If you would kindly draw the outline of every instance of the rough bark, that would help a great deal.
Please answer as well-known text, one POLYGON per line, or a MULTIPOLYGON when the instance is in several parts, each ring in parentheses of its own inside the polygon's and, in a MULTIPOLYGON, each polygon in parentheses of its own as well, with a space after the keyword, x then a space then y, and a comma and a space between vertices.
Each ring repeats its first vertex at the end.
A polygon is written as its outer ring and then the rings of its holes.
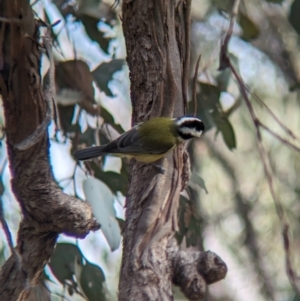
MULTIPOLYGON (((126 219, 124 233, 124 246, 119 288, 119 300, 173 300, 172 291, 172 284, 179 285, 181 289, 190 300, 201 300, 205 294, 206 286, 225 277, 227 270, 225 263, 214 253, 188 252, 180 251, 174 236, 177 226, 177 215, 179 194, 189 178, 188 165, 188 157, 185 150, 185 146, 181 146, 160 162, 166 170, 166 174, 161 174, 152 166, 133 163, 126 205, 126 219)), ((189 48, 190 0, 183 1, 177 0, 124 0, 122 8, 122 19, 127 51, 127 60, 130 72, 131 86, 131 97, 133 108, 133 123, 144 121, 155 116, 179 117, 186 113, 189 57, 189 48)))
POLYGON ((32 11, 28 1, 24 0, 9 1, 0 0, 0 16, 5 19, 0 20, 0 90, 3 100, 6 124, 6 139, 10 168, 13 178, 11 183, 13 191, 22 210, 23 218, 20 224, 15 251, 6 262, 0 272, 0 300, 26 300, 31 290, 38 281, 44 266, 49 259, 54 247, 59 232, 76 237, 85 237, 89 231, 98 229, 99 225, 93 217, 90 206, 83 202, 62 192, 53 179, 51 168, 49 162, 49 142, 47 130, 37 143, 24 151, 17 150, 14 146, 30 136, 46 117, 46 106, 41 87, 39 41, 39 29, 37 24, 34 20, 32 11))

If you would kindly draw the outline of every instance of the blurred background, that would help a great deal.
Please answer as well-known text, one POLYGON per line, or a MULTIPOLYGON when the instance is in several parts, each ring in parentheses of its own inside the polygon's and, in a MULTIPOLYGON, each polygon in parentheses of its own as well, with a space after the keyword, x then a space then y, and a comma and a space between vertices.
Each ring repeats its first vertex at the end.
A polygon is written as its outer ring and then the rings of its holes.
MULTIPOLYGON (((64 192, 88 201, 92 205, 94 214, 102 225, 101 231, 89 234, 84 240, 77 240, 60 235, 57 246, 49 264, 45 268, 43 279, 30 296, 30 301, 59 300, 116 300, 121 257, 122 229, 124 221, 124 204, 127 187, 128 165, 117 158, 107 157, 87 163, 76 163, 72 157, 73 151, 88 146, 106 143, 131 127, 130 85, 121 20, 121 4, 113 6, 114 0, 38 0, 31 3, 37 17, 51 24, 58 20, 62 21, 53 28, 57 99, 62 131, 56 131, 53 123, 49 128, 51 142, 50 157, 55 179, 64 192)), ((182 247, 214 251, 227 263, 228 271, 226 279, 210 286, 206 299, 213 301, 240 301, 257 300, 295 301, 300 299, 293 290, 286 272, 286 255, 282 235, 282 219, 277 214, 259 153, 255 127, 235 79, 229 70, 218 71, 220 47, 228 28, 234 0, 192 0, 191 52, 191 80, 197 59, 201 55, 197 88, 197 116, 203 120, 207 129, 203 138, 192 142, 188 147, 191 158, 192 173, 188 187, 180 199, 178 240, 182 247)), ((228 47, 228 53, 235 69, 241 76, 248 90, 248 96, 258 118, 268 130, 261 129, 262 141, 274 184, 276 195, 282 204, 289 227, 290 249, 289 260, 294 271, 300 275, 300 201, 299 155, 300 103, 299 99, 300 76, 300 0, 242 0, 228 47), (270 134, 270 130, 281 136, 281 140, 270 134), (294 139, 285 128, 294 132, 294 139)), ((15 244, 20 218, 20 209, 11 191, 10 184, 11 176, 6 152, 5 134, 3 130, 0 151, 1 198, 5 217, 15 244)), ((2 227, 0 233, 0 267, 11 254, 2 227)), ((42 54, 41 73, 45 76, 49 67, 48 57, 42 54)), ((174 288, 176 300, 185 300, 178 289, 174 288)), ((0 122, 2 129, 5 124, 2 105, 0 111, 0 122)), ((194 111, 195 103, 189 102, 190 114, 194 111)))

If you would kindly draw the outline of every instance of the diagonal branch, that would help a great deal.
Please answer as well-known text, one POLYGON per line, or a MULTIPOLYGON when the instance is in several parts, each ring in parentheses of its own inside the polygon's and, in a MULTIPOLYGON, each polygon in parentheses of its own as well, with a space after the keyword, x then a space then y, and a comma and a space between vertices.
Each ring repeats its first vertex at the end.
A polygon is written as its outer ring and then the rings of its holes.
POLYGON ((228 51, 227 46, 229 42, 232 32, 233 23, 236 16, 237 11, 236 7, 240 0, 235 0, 233 11, 229 28, 227 32, 225 40, 221 46, 220 55, 220 65, 219 70, 229 68, 233 74, 238 84, 241 93, 244 99, 249 112, 256 131, 257 145, 260 156, 268 183, 269 189, 272 196, 279 220, 281 226, 286 260, 286 265, 287 275, 292 286, 297 295, 300 297, 300 284, 297 280, 298 278, 292 266, 291 261, 291 257, 289 245, 289 225, 284 212, 280 197, 276 194, 273 179, 272 172, 268 156, 265 150, 262 142, 262 138, 260 130, 261 123, 257 117, 255 113, 252 105, 248 97, 244 81, 235 69, 228 55, 228 51))
POLYGON ((25 300, 38 281, 44 266, 49 259, 55 245, 58 234, 62 233, 76 237, 84 237, 91 231, 97 230, 100 226, 93 217, 91 207, 86 203, 74 197, 64 194, 54 181, 49 160, 49 139, 47 130, 41 131, 39 139, 32 145, 19 149, 15 147, 19 143, 26 140, 42 123, 47 111, 47 103, 42 93, 40 71, 40 55, 37 42, 39 37, 38 22, 34 21, 31 8, 27 0, 8 1, 0 0, 0 17, 9 20, 19 20, 19 22, 12 22, 0 23, 0 31, 4 38, 2 49, 4 63, 0 73, 0 93, 2 94, 6 124, 7 148, 12 179, 11 183, 14 194, 22 210, 23 218, 20 224, 15 251, 5 263, 0 272, 0 300, 25 300))

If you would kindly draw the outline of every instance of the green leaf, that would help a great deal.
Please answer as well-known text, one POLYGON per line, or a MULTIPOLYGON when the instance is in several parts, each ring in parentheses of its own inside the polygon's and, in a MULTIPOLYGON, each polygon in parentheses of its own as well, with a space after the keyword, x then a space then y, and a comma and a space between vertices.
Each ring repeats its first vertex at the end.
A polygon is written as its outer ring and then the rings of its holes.
POLYGON ((219 72, 219 74, 216 78, 218 84, 218 88, 222 91, 226 91, 231 77, 231 70, 228 68, 219 72))
POLYGON ((189 186, 194 189, 198 188, 196 187, 200 187, 206 192, 204 193, 208 194, 208 191, 206 186, 205 183, 204 179, 198 174, 196 172, 192 172, 191 176, 188 187, 189 186))
POLYGON ((176 234, 176 237, 179 244, 183 243, 182 242, 184 237, 185 237, 186 247, 192 246, 199 246, 199 244, 201 237, 201 224, 202 224, 201 220, 196 218, 193 212, 193 209, 190 201, 183 196, 180 196, 179 217, 179 230, 176 234))
POLYGON ((113 97, 114 96, 112 92, 109 88, 108 85, 109 81, 111 81, 115 72, 121 70, 125 62, 123 59, 114 59, 109 62, 100 64, 92 73, 93 76, 96 83, 100 90, 104 92, 107 96, 113 97))
POLYGON ((238 21, 243 30, 242 40, 243 39, 247 41, 254 39, 258 37, 260 32, 258 26, 245 14, 241 12, 240 12, 238 17, 238 21))
POLYGON ((200 95, 202 96, 202 100, 206 105, 209 109, 214 109, 219 102, 221 91, 219 87, 210 84, 204 83, 200 83, 200 95))
POLYGON ((116 12, 113 8, 112 10, 112 5, 104 2, 101 0, 83 0, 85 1, 80 1, 79 4, 77 12, 77 17, 80 19, 82 15, 84 15, 92 17, 100 21, 102 21, 111 26, 113 24, 114 24, 117 18, 116 12))
POLYGON ((127 183, 128 185, 127 179, 125 179, 122 175, 112 171, 105 171, 107 172, 102 171, 95 174, 95 178, 96 177, 103 182, 109 187, 110 187, 113 192, 115 193, 119 191, 122 192, 123 195, 126 195, 127 189, 127 183))
POLYGON ((65 281, 68 280, 72 281, 75 270, 74 269, 74 265, 76 260, 79 264, 82 264, 83 258, 82 254, 80 250, 76 245, 68 243, 58 243, 55 248, 50 260, 49 265, 52 272, 57 279, 60 283, 65 284, 65 281))
MULTIPOLYGON (((204 83, 200 83, 200 91, 197 95, 197 116, 204 122, 205 126, 205 130, 207 131, 215 126, 215 123, 212 117, 212 113, 217 110, 218 110, 219 102, 221 91, 219 87, 210 84, 204 83)), ((191 107, 191 110, 190 114, 192 114, 193 109, 191 107)))
POLYGON ((91 40, 97 42, 102 50, 107 54, 109 53, 108 50, 109 44, 112 39, 107 37, 105 37, 105 33, 99 30, 98 27, 99 19, 88 15, 80 15, 80 19, 84 27, 87 34, 91 40))
POLYGON ((89 67, 85 61, 79 60, 70 60, 68 61, 60 62, 56 64, 55 69, 55 77, 56 83, 58 87, 58 92, 62 92, 66 90, 72 90, 74 95, 76 90, 78 93, 77 99, 75 99, 75 103, 81 103, 86 96, 88 103, 95 104, 96 102, 94 98, 95 90, 94 92, 93 81, 94 79, 92 75, 89 67))
POLYGON ((219 129, 221 130, 222 138, 223 136, 224 141, 230 150, 235 149, 236 147, 236 140, 234 130, 231 124, 228 119, 224 119, 222 125, 219 129))
POLYGON ((225 143, 228 147, 231 150, 235 148, 236 148, 236 140, 234 130, 230 122, 227 117, 225 117, 223 113, 218 111, 216 111, 213 113, 213 117, 216 124, 217 129, 217 133, 220 132, 221 132, 223 138, 225 143))
POLYGON ((125 132, 121 125, 120 124, 116 124, 112 115, 103 107, 101 107, 101 114, 100 114, 102 118, 103 118, 105 122, 112 126, 119 134, 121 134, 125 132))
POLYGON ((105 291, 105 276, 102 270, 99 266, 86 262, 86 265, 83 266, 80 276, 80 285, 85 295, 88 299, 88 301, 104 301, 106 300, 105 291))
POLYGON ((113 203, 114 203, 114 196, 109 188, 101 181, 95 178, 87 178, 83 183, 83 188, 86 198, 87 202, 91 205, 93 213, 96 218, 101 225, 101 229, 112 251, 116 250, 120 246, 121 236, 119 225, 116 219, 116 214, 113 203))
POLYGON ((194 215, 191 215, 190 223, 189 223, 187 232, 185 236, 186 236, 186 245, 187 247, 194 246, 199 246, 199 244, 201 237, 201 221, 197 219, 194 215))
POLYGON ((95 173, 94 172, 95 177, 105 183, 114 193, 115 195, 119 190, 124 195, 126 195, 127 191, 128 181, 128 177, 122 175, 118 173, 111 171, 106 171, 106 172, 99 168, 97 164, 91 160, 90 165, 95 173))
POLYGON ((88 127, 84 133, 79 133, 78 136, 78 144, 84 144, 88 146, 94 145, 95 143, 95 129, 88 127))
POLYGON ((300 17, 299 19, 300 13, 300 0, 294 0, 290 8, 289 21, 290 22, 292 26, 298 34, 299 36, 300 34, 300 17))
POLYGON ((60 119, 61 126, 63 131, 66 132, 71 133, 69 132, 74 132, 77 130, 79 130, 79 128, 78 124, 72 124, 73 118, 75 111, 75 105, 65 106, 59 104, 57 105, 60 119))

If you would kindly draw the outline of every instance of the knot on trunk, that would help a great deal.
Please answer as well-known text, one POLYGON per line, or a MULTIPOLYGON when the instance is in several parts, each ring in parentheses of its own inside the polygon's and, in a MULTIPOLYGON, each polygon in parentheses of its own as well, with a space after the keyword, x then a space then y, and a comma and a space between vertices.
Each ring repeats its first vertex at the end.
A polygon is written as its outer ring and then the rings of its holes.
POLYGON ((225 263, 219 256, 214 253, 210 251, 205 252, 185 251, 181 251, 176 254, 174 261, 173 282, 175 285, 179 286, 184 295, 190 300, 203 300, 206 293, 206 289, 207 285, 214 283, 226 277, 227 267, 225 263))

